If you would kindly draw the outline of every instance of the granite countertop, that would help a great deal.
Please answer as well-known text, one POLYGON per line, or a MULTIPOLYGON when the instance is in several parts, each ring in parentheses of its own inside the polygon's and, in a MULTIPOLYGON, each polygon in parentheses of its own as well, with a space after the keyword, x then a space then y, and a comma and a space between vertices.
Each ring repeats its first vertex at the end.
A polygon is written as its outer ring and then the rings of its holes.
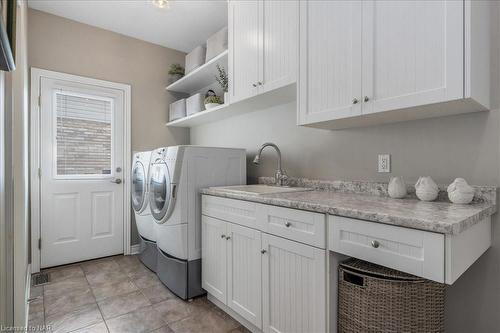
POLYGON ((446 234, 459 234, 471 226, 496 212, 496 187, 482 187, 480 192, 486 188, 491 194, 491 201, 485 200, 480 200, 468 205, 461 205, 443 201, 424 202, 414 198, 402 199, 393 199, 386 196, 369 194, 350 191, 321 190, 315 189, 309 191, 293 192, 277 194, 265 194, 257 195, 229 192, 217 187, 213 187, 200 190, 202 194, 248 201, 278 206, 353 218, 435 232, 446 234))

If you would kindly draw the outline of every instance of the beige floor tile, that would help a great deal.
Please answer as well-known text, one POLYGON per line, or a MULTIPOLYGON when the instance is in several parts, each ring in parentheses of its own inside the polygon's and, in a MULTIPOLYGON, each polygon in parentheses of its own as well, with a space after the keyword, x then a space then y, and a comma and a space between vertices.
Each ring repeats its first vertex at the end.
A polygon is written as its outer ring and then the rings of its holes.
POLYGON ((240 326, 240 324, 230 317, 228 318, 223 318, 215 313, 214 311, 207 311, 202 313, 180 320, 170 324, 169 325, 174 332, 179 333, 192 333, 196 332, 211 333, 226 333, 240 326))
POLYGON ((151 304, 147 298, 141 293, 141 292, 137 291, 132 293, 112 297, 102 300, 98 302, 99 307, 105 319, 116 317, 133 311, 151 304))
POLYGON ((234 329, 228 332, 231 333, 250 333, 252 332, 243 326, 241 326, 239 327, 234 329))
POLYGON ((52 283, 61 281, 69 278, 82 277, 84 276, 84 273, 82 269, 79 265, 74 265, 70 266, 64 266, 52 269, 45 270, 42 272, 48 273, 50 276, 50 282, 52 283))
POLYGON ((48 284, 44 286, 44 296, 51 296, 62 295, 67 293, 71 293, 76 292, 74 293, 82 292, 90 288, 86 278, 84 277, 75 277, 73 278, 69 278, 65 280, 58 282, 48 284))
POLYGON ((44 318, 44 313, 42 312, 39 312, 35 313, 30 313, 29 316, 28 323, 28 327, 33 328, 32 331, 40 331, 40 329, 44 324, 45 323, 44 318))
POLYGON ((120 281, 116 282, 99 284, 91 286, 91 288, 95 297, 97 301, 110 297, 129 293, 139 290, 132 282, 128 280, 123 280, 125 281, 120 281))
POLYGON ((43 286, 41 285, 37 286, 31 286, 30 289, 30 298, 34 298, 36 297, 43 296, 43 286))
POLYGON ((178 297, 172 293, 167 287, 162 284, 156 284, 156 285, 142 289, 141 290, 142 293, 149 299, 152 304, 157 303, 165 300, 168 299, 178 297))
POLYGON ((190 302, 184 301, 176 297, 177 298, 172 298, 154 305, 155 309, 159 312, 167 323, 172 323, 181 320, 190 316, 195 313, 195 309, 190 302))
POLYGON ((47 316, 45 320, 46 325, 50 325, 53 333, 60 332, 68 332, 85 327, 101 322, 103 319, 99 310, 96 304, 89 304, 81 307, 71 312, 63 314, 56 314, 51 316, 47 316))
POLYGON ((105 258, 89 261, 80 264, 85 274, 93 273, 95 272, 110 271, 114 271, 119 270, 119 266, 118 264, 114 259, 114 257, 109 257, 105 258))
POLYGON ((43 296, 40 296, 30 302, 29 307, 29 315, 34 314, 45 311, 44 310, 44 303, 43 296))
POLYGON ((133 279, 145 275, 157 275, 155 274, 157 273, 153 272, 141 263, 138 265, 132 265, 132 267, 125 268, 126 271, 128 276, 133 279))
POLYGON ((72 332, 73 333, 107 333, 109 332, 106 325, 103 320, 103 322, 86 327, 82 328, 72 332))
POLYGON ((115 283, 128 280, 128 276, 123 272, 119 269, 113 271, 109 271, 105 270, 101 271, 97 271, 86 274, 86 278, 91 286, 95 286, 100 284, 111 283, 115 283))
POLYGON ((149 271, 148 272, 144 272, 133 277, 131 277, 131 280, 138 288, 143 289, 150 287, 161 285, 163 285, 162 283, 155 274, 149 271))
POLYGON ((150 332, 153 333, 176 333, 167 325, 165 326, 164 326, 160 328, 150 332))
POLYGON ((164 326, 166 323, 162 320, 162 316, 151 306, 149 306, 124 315, 107 320, 106 322, 111 333, 140 333, 149 332, 164 326))
POLYGON ((61 295, 51 296, 46 296, 44 301, 45 313, 46 316, 50 316, 59 313, 67 313, 73 311, 78 308, 84 305, 91 304, 96 302, 91 290, 88 288, 83 291, 73 292, 69 292, 65 294, 61 295))

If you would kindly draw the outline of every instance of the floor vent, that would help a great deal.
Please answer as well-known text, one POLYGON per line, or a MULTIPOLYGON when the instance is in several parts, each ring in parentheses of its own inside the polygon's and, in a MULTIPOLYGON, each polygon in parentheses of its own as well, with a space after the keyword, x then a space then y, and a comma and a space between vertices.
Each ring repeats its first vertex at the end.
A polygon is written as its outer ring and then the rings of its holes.
POLYGON ((48 273, 41 273, 34 275, 32 278, 32 282, 33 286, 36 286, 46 284, 50 282, 50 278, 48 273))

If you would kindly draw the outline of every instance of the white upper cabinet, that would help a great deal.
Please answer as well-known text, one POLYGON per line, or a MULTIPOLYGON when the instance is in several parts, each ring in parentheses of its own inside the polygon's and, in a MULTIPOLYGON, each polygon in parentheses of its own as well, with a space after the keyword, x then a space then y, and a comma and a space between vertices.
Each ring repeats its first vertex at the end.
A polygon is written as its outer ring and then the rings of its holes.
POLYGON ((356 116, 361 114, 361 14, 361 1, 325 1, 319 0, 317 1, 301 1, 300 16, 300 69, 299 92, 299 115, 298 120, 300 125, 328 121, 334 119, 356 116))
POLYGON ((434 117, 489 109, 489 37, 489 1, 452 0, 420 1, 366 0, 362 1, 301 1, 300 20, 300 59, 298 124, 326 128, 341 128, 434 117))
POLYGON ((260 23, 261 1, 231 1, 229 4, 228 27, 229 51, 229 78, 230 82, 229 89, 231 103, 250 97, 258 93, 259 89, 258 83, 260 79, 260 70, 262 66, 260 62, 260 46, 261 42, 260 23))
POLYGON ((365 114, 405 108, 459 99, 463 98, 463 1, 389 1, 363 1, 362 7, 363 19, 363 62, 362 66, 363 80, 363 113, 365 114))
POLYGON ((263 34, 262 45, 262 61, 263 65, 262 78, 262 92, 266 92, 295 82, 298 68, 298 39, 299 1, 289 1, 283 0, 281 1, 263 0, 263 16, 261 29, 263 34))
POLYGON ((299 2, 283 0, 264 0, 242 1, 229 1, 229 64, 230 102, 234 103, 247 98, 282 87, 295 82, 298 63, 298 18, 299 2))

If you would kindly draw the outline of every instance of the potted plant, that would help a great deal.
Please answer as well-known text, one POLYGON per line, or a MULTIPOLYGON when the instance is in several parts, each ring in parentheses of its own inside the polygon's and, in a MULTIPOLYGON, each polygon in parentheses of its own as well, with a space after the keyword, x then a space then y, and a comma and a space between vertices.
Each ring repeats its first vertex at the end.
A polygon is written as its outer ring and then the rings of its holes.
POLYGON ((207 110, 218 106, 222 104, 222 102, 219 96, 207 96, 204 101, 205 107, 207 110))
POLYGON ((183 77, 185 74, 185 69, 179 64, 171 64, 169 69, 168 74, 170 75, 170 79, 171 83, 172 83, 183 77))
POLYGON ((228 86, 229 82, 228 81, 228 77, 226 72, 225 69, 217 64, 218 75, 216 77, 216 81, 218 82, 222 89, 224 93, 224 103, 228 103, 228 86))

